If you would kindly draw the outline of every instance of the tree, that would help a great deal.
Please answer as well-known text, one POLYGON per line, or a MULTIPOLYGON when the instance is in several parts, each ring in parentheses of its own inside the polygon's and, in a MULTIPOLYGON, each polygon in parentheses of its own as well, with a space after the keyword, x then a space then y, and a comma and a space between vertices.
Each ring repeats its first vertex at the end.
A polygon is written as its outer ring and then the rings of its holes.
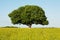
POLYGON ((34 24, 35 24, 48 25, 49 23, 46 16, 45 17, 45 12, 44 11, 41 7, 33 5, 27 5, 23 6, 18 8, 19 9, 14 10, 9 14, 7 15, 10 17, 13 24, 24 24, 30 27, 31 29, 31 25, 34 24))

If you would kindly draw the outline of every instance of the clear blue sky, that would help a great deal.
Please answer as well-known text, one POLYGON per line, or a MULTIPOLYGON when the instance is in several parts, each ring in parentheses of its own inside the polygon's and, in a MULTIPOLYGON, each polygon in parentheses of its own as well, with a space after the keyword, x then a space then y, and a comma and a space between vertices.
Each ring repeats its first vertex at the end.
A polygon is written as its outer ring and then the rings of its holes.
MULTIPOLYGON (((49 27, 59 27, 60 25, 60 0, 0 0, 0 26, 7 26, 12 25, 11 21, 8 16, 8 15, 12 10, 16 9, 21 6, 28 5, 37 5, 41 7, 45 10, 45 15, 46 13, 47 18, 49 21, 49 25, 46 26, 49 27)), ((36 26, 37 25, 34 25, 32 26, 36 26)), ((40 25, 39 25, 38 26, 42 26, 40 25)))

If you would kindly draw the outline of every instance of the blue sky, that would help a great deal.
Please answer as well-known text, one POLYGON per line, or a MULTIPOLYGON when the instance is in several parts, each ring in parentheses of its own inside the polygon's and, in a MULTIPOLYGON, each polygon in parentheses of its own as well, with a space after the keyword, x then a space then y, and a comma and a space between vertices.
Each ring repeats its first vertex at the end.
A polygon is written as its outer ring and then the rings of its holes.
MULTIPOLYGON (((49 25, 45 26, 48 27, 59 27, 60 25, 60 0, 0 0, 0 26, 8 26, 13 25, 11 22, 10 17, 9 19, 8 14, 14 10, 15 9, 16 9, 21 6, 28 5, 37 5, 41 7, 45 10, 45 16, 46 14, 48 21, 49 19, 49 25)), ((39 27, 40 26, 41 27, 43 25, 37 25, 39 27)), ((36 25, 32 25, 35 27, 36 25)), ((16 26, 16 25, 15 24, 15 26, 16 26)), ((21 26, 22 26, 22 25, 21 24, 21 26)))

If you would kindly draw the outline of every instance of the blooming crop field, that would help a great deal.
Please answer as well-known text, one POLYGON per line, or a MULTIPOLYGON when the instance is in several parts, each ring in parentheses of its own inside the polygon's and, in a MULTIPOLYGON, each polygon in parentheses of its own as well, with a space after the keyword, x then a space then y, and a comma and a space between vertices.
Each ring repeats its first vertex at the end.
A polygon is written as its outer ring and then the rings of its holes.
POLYGON ((0 40, 60 40, 60 28, 30 28, 32 29, 26 28, 0 28, 0 40))

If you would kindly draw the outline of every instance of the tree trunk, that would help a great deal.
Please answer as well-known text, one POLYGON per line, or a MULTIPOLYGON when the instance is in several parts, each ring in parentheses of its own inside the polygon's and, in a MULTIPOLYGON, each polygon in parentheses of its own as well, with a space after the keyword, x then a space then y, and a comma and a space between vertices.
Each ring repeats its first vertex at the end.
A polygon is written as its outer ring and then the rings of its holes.
POLYGON ((29 28, 31 28, 31 25, 29 25, 29 28))
POLYGON ((31 27, 31 25, 27 25, 29 26, 30 29, 31 27))

